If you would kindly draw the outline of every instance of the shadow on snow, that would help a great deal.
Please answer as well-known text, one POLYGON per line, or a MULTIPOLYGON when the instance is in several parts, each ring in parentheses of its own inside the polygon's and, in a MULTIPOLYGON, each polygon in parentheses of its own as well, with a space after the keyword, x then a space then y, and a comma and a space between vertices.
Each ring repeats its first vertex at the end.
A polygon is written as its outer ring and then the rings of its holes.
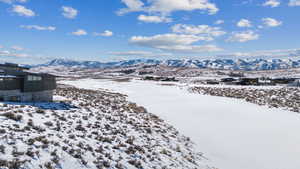
POLYGON ((24 105, 36 107, 41 109, 50 110, 67 110, 75 108, 77 108, 77 107, 68 103, 62 102, 63 101, 59 102, 2 102, 2 103, 10 105, 24 105))

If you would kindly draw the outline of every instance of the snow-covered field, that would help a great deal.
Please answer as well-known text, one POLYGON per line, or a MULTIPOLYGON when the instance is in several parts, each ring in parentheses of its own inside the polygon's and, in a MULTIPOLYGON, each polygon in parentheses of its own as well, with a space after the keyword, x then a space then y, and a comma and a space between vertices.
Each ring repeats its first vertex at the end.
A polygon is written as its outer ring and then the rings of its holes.
POLYGON ((206 160, 199 151, 195 151, 194 145, 189 138, 182 135, 173 127, 157 116, 148 112, 142 107, 127 101, 125 96, 121 94, 102 91, 84 90, 66 86, 60 86, 56 91, 56 101, 65 100, 65 102, 41 103, 0 103, 0 169, 105 169, 163 169, 215 169, 207 165, 206 160))
POLYGON ((154 82, 135 81, 129 82, 117 82, 106 80, 98 80, 87 79, 85 80, 59 82, 87 89, 96 89, 103 88, 127 94, 130 100, 145 107, 151 112, 158 115, 173 125, 183 134, 190 137, 197 145, 197 149, 202 152, 210 161, 213 165, 222 169, 300 169, 300 162, 299 158, 300 154, 300 117, 297 113, 275 109, 270 109, 266 107, 253 104, 240 100, 221 97, 205 96, 197 94, 193 94, 186 91, 184 86, 164 85, 159 85, 154 82))

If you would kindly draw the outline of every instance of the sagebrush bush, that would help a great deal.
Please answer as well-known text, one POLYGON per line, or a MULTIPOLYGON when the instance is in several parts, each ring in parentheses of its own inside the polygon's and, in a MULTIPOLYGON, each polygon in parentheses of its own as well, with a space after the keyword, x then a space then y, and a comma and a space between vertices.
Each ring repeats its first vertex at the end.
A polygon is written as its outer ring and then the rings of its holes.
POLYGON ((19 115, 12 112, 5 112, 7 113, 0 114, 0 116, 3 116, 11 120, 17 121, 21 121, 23 117, 21 116, 23 115, 19 115))

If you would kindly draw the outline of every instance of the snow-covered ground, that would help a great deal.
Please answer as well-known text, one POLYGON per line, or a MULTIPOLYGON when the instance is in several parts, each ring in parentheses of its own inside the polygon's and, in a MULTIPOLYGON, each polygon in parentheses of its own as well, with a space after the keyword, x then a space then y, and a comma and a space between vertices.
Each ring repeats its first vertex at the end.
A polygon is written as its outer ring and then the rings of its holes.
POLYGON ((193 141, 197 144, 197 148, 210 160, 213 165, 222 169, 300 169, 300 133, 300 117, 297 113, 275 109, 270 109, 266 107, 253 104, 240 100, 220 97, 206 96, 187 92, 184 87, 168 85, 158 85, 154 82, 135 81, 122 83, 106 80, 99 80, 85 79, 87 80, 69 81, 65 81, 60 83, 74 85, 81 88, 92 89, 104 88, 122 93, 127 94, 130 100, 145 107, 151 112, 158 115, 170 123, 185 135, 191 137, 193 141))
POLYGON ((173 127, 155 115, 147 112, 144 108, 127 101, 125 95, 103 91, 84 90, 66 86, 60 86, 55 93, 57 95, 54 100, 63 100, 66 102, 38 103, 0 103, 0 169, 35 169, 39 168, 48 169, 150 169, 215 169, 207 165, 206 160, 199 152, 195 150, 194 145, 189 138, 182 135, 173 127))

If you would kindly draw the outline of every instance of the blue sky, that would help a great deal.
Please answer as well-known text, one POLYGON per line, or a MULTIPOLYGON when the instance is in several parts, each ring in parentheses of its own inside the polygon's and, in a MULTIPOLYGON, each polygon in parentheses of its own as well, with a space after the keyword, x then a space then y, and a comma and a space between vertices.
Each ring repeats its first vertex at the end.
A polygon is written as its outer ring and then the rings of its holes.
POLYGON ((176 58, 190 58, 197 59, 228 55, 237 57, 265 55, 274 56, 299 52, 300 36, 300 0, 203 0, 42 0, 0 0, 0 28, 0 61, 10 61, 22 63, 40 63, 55 58, 64 58, 82 60, 95 60, 106 61, 139 58, 155 58, 159 59, 176 58))

